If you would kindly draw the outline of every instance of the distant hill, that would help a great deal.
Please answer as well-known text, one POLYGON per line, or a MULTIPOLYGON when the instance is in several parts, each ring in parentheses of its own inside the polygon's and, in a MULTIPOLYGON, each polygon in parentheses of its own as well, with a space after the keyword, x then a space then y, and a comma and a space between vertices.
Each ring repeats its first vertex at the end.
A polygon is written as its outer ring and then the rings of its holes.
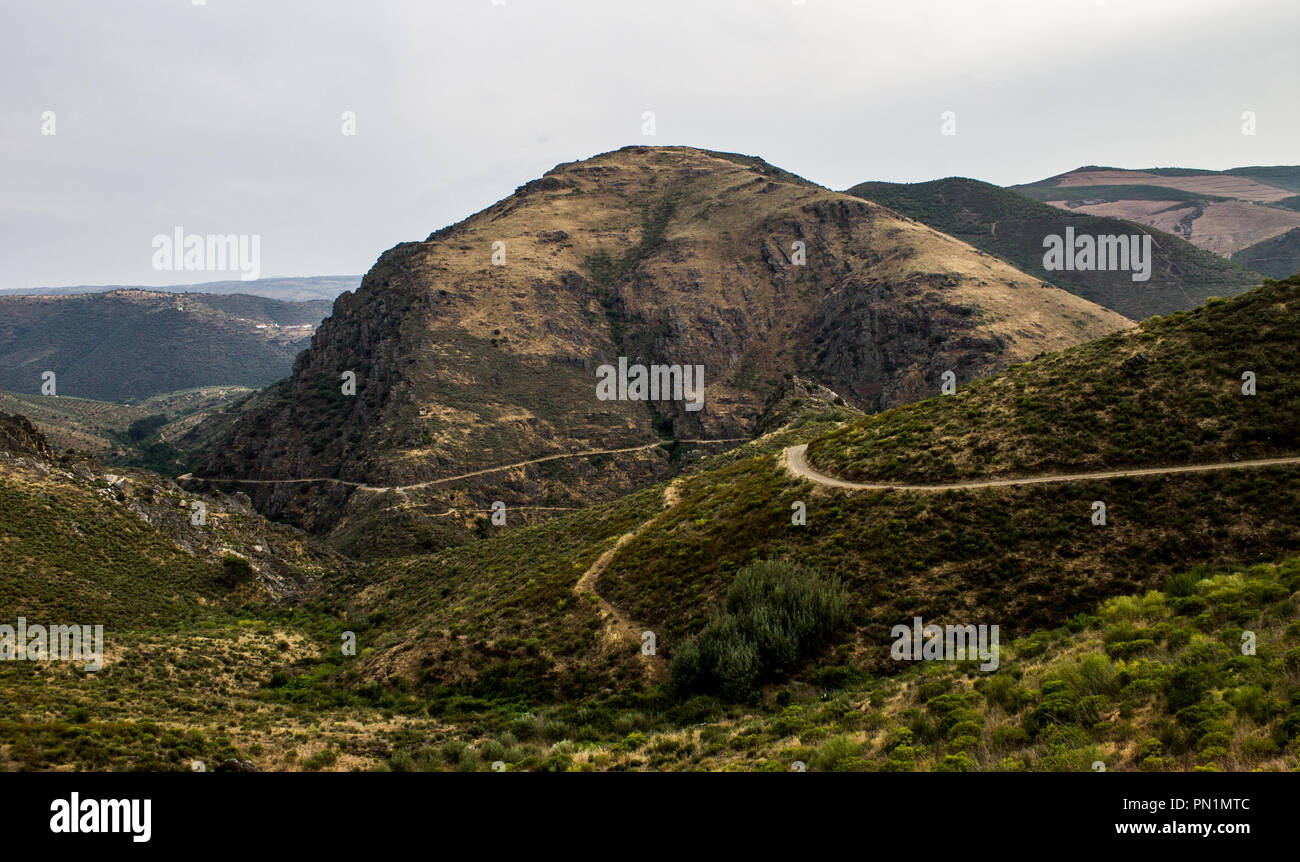
POLYGON ((174 294, 139 290, 119 290, 101 293, 54 296, 0 296, 0 389, 29 394, 42 394, 43 373, 55 372, 56 395, 122 402, 180 390, 212 386, 262 387, 290 373, 295 354, 309 344, 316 325, 331 311, 327 300, 293 303, 247 295, 174 294))
MULTIPOLYGON (((169 475, 183 473, 186 467, 184 452, 198 445, 191 433, 196 426, 228 409, 255 390, 244 387, 227 386, 203 388, 163 394, 126 403, 117 403, 77 398, 19 394, 0 390, 0 411, 26 416, 39 428, 56 451, 76 451, 95 455, 104 465, 147 467, 169 475)), ((208 422, 208 427, 217 427, 220 422, 208 422)))
POLYGON ((264 297, 289 302, 305 302, 313 300, 332 301, 344 292, 357 289, 361 276, 318 276, 312 277, 268 278, 245 281, 237 280, 152 287, 124 285, 73 286, 24 288, 0 291, 0 296, 61 295, 91 293, 102 293, 121 290, 139 290, 169 293, 199 293, 220 295, 241 294, 264 297))
POLYGON ((964 177, 912 184, 866 182, 850 188, 849 193, 877 202, 1014 264, 1023 271, 1133 319, 1196 307, 1212 296, 1233 296, 1259 282, 1259 274, 1171 235, 1126 220, 1077 213, 1063 214, 1059 208, 1035 201, 1019 192, 964 177), (1077 234, 1106 235, 1151 234, 1154 260, 1150 280, 1136 284, 1126 271, 1050 271, 1043 269, 1044 236, 1064 234, 1066 227, 1073 227, 1077 234))
POLYGON ((1281 279, 1300 272, 1300 226, 1285 233, 1263 241, 1234 253, 1232 257, 1234 261, 1250 267, 1271 277, 1281 279))
MULTIPOLYGON (((1133 170, 1094 166, 1087 166, 1037 182, 1010 187, 1015 191, 1072 212, 1121 218, 1139 222, 1181 237, 1202 248, 1246 264, 1259 255, 1237 256, 1243 250, 1291 233, 1285 245, 1292 257, 1300 252, 1300 236, 1293 233, 1300 225, 1300 166, 1257 166, 1218 171, 1176 168, 1133 170)), ((1274 267, 1260 272, 1280 278, 1292 274, 1274 267)))

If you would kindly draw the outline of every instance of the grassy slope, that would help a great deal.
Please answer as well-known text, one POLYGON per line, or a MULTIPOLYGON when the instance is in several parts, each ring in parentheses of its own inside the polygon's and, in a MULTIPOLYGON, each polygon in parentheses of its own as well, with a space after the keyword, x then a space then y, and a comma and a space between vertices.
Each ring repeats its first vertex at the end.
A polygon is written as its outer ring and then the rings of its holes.
POLYGON ((56 398, 0 391, 0 412, 16 413, 28 417, 49 439, 56 450, 75 450, 95 454, 103 463, 164 468, 148 461, 146 450, 152 445, 160 443, 174 444, 202 420, 229 407, 237 400, 251 394, 252 390, 242 387, 207 387, 162 394, 126 403, 119 403, 69 397, 56 398), (165 416, 168 420, 144 439, 134 440, 127 433, 132 423, 153 416, 165 416))
POLYGON ((591 745, 579 759, 590 768, 729 769, 788 771, 797 760, 813 771, 1091 771, 1099 760, 1108 771, 1295 770, 1300 752, 1300 624, 1295 595, 1300 586, 1300 559, 1220 573, 1188 572, 1169 579, 1163 590, 1113 598, 1055 629, 1042 629, 1014 641, 1003 638, 998 671, 981 673, 972 661, 914 666, 895 677, 870 678, 847 666, 823 668, 810 683, 785 687, 792 702, 782 709, 771 695, 759 708, 730 713, 698 726, 649 735, 632 733, 617 742, 591 745), (1254 654, 1242 654, 1243 631, 1256 635, 1254 654))
POLYGON ((1012 191, 975 180, 953 178, 917 184, 863 183, 849 189, 849 193, 873 200, 1009 262, 1025 272, 1134 319, 1192 308, 1215 296, 1234 295, 1258 282, 1258 274, 1173 236, 1133 222, 1065 212, 1012 191), (1154 261, 1150 281, 1134 284, 1128 272, 1048 272, 1042 268, 1044 236, 1062 234, 1067 226, 1075 226, 1076 232, 1097 235, 1145 233, 1153 236, 1154 261))
POLYGON ((32 621, 42 617, 66 624, 120 624, 128 622, 167 625, 194 619, 201 613, 200 600, 216 596, 216 568, 189 557, 171 545, 141 520, 89 494, 37 491, 5 477, 0 483, 0 511, 4 512, 2 530, 5 539, 0 548, 0 565, 6 573, 1 589, 0 603, 12 617, 23 613, 32 621))
POLYGON ((234 499, 190 493, 150 473, 123 470, 125 481, 113 486, 95 463, 66 456, 50 462, 29 453, 19 456, 0 451, 0 609, 11 618, 24 614, 29 620, 61 624, 104 624, 110 634, 171 628, 214 619, 246 603, 261 604, 277 596, 308 593, 324 572, 345 569, 346 563, 285 526, 268 523, 234 499), (257 575, 236 586, 223 583, 222 560, 231 554, 249 559, 257 575), (204 502, 207 518, 202 526, 192 523, 192 502, 204 502))
POLYGON ((65 665, 9 665, 0 671, 0 768, 49 768, 187 770, 196 758, 212 768, 227 757, 247 758, 263 769, 487 770, 499 759, 511 770, 789 770, 799 760, 811 771, 1091 771, 1100 760, 1108 771, 1294 770, 1300 745, 1300 629, 1295 594, 1300 585, 1300 558, 1216 574, 1200 571, 1169 578, 1161 591, 1117 597, 1072 618, 1066 626, 1002 641, 998 671, 982 674, 969 663, 927 663, 891 677, 872 677, 845 665, 822 668, 809 683, 794 682, 748 706, 617 697, 521 710, 463 702, 451 715, 429 715, 420 697, 363 687, 355 694, 320 702, 300 682, 318 677, 324 645, 337 634, 327 619, 247 619, 182 635, 138 634, 121 639, 122 653, 100 673, 86 676, 65 665), (1253 656, 1241 653, 1243 630, 1257 637, 1253 656), (305 674, 287 685, 275 669, 287 666, 305 674))
POLYGON ((1066 471, 1199 463, 1290 455, 1300 452, 1300 426, 1295 409, 1300 402, 1300 361, 1293 348, 1300 339, 1300 278, 1291 278, 1194 311, 1145 321, 1140 328, 1057 353, 960 388, 955 396, 935 399, 862 419, 809 446, 810 461, 843 478, 875 478, 908 481, 1035 474, 1066 471), (1242 396, 1242 373, 1255 372, 1258 395, 1242 396))

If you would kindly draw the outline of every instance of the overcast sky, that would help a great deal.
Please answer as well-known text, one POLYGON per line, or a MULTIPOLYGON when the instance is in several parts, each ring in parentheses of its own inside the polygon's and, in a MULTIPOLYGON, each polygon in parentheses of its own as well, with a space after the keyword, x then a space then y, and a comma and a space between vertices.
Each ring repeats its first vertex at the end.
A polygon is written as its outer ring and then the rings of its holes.
POLYGON ((837 190, 864 180, 918 181, 959 174, 1006 185, 1043 178, 1083 165, 1222 167, 1300 163, 1296 51, 1300 6, 1295 0, 976 0, 877 2, 865 0, 496 0, 147 0, 0 0, 0 220, 1 288, 111 283, 157 285, 230 279, 231 273, 154 271, 152 239, 181 225, 187 233, 260 235, 262 277, 363 273, 382 251, 479 211, 557 164, 632 144, 680 144, 748 153, 837 190), (956 113, 956 136, 939 133, 944 111, 956 113), (1241 114, 1256 113, 1257 135, 1241 134, 1241 114), (644 111, 655 113, 655 136, 642 134, 644 111), (355 112, 355 135, 343 135, 343 112, 355 112))

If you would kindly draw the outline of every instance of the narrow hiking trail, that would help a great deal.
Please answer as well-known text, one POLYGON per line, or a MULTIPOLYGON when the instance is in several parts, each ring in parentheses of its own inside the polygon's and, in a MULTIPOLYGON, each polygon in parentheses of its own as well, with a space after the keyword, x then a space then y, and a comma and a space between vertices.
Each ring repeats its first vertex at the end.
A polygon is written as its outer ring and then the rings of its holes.
MULTIPOLYGON (((644 674, 651 683, 667 679, 667 665, 659 655, 648 655, 641 651, 641 635, 645 628, 636 625, 595 590, 596 580, 608 567, 619 550, 643 531, 654 521, 656 516, 652 516, 634 530, 619 537, 614 546, 602 553, 574 584, 573 591, 577 596, 591 595, 595 600, 602 620, 604 640, 611 645, 635 649, 644 674)), ((722 438, 709 440, 658 441, 654 443, 618 449, 588 450, 583 452, 559 454, 403 486, 375 486, 364 483, 326 477, 276 480, 226 479, 195 477, 190 472, 176 478, 178 482, 191 480, 253 484, 296 484, 314 482, 331 482, 377 493, 393 491, 403 496, 405 504, 397 508, 413 508, 423 505, 411 503, 405 495, 406 491, 559 459, 643 451, 668 443, 696 444, 750 442, 752 438, 722 438)), ((664 486, 662 511, 672 508, 680 501, 679 485, 683 477, 677 477, 664 486)), ((450 508, 446 512, 432 513, 428 517, 445 517, 457 513, 458 509, 450 508)), ((541 509, 564 511, 569 507, 512 507, 516 509, 541 509)))
POLYGON ((648 655, 641 651, 641 634, 646 629, 635 624, 596 591, 595 586, 597 579, 608 567, 619 550, 646 529, 662 512, 672 508, 680 501, 679 484, 683 477, 676 477, 664 489, 662 511, 642 522, 635 530, 620 536, 613 547, 602 553, 574 584, 574 593, 580 597, 589 594, 595 599, 600 612, 604 628, 603 636, 610 645, 636 649, 643 671, 648 681, 657 682, 667 680, 667 666, 659 655, 648 655))
POLYGON ((997 487, 1018 486, 1154 475, 1205 472, 1224 470, 1300 465, 1300 456, 1215 463, 1211 464, 1145 468, 1064 474, 1047 474, 1029 477, 992 479, 935 485, 912 485, 893 482, 862 483, 843 480, 821 473, 807 462, 807 444, 801 444, 784 449, 782 460, 785 469, 794 476, 828 487, 846 490, 884 490, 918 492, 936 492, 997 487))
POLYGON ((258 485, 297 484, 320 482, 328 482, 342 485, 373 493, 403 492, 536 464, 563 459, 630 453, 648 450, 662 445, 681 444, 701 444, 749 442, 751 438, 723 438, 708 440, 663 440, 637 446, 615 449, 586 450, 579 452, 557 454, 469 472, 452 476, 399 486, 374 486, 366 483, 327 477, 276 479, 247 479, 195 476, 189 472, 176 477, 177 483, 191 480, 258 485))

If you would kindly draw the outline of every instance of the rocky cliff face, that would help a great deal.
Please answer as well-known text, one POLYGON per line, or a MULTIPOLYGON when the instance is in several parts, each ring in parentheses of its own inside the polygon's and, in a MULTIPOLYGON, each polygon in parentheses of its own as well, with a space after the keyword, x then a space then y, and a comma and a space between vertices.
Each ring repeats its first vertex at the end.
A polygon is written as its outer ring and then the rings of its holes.
MULTIPOLYGON (((208 460, 203 475, 260 478, 336 477, 392 486, 449 478, 472 471, 557 455, 651 444, 661 435, 694 440, 751 435, 765 397, 791 372, 829 386, 860 410, 877 410, 938 393, 943 372, 953 371, 959 384, 994 369, 1125 327, 1127 319, 1035 280, 994 258, 870 202, 826 190, 753 159, 684 148, 632 147, 554 169, 493 206, 418 243, 403 243, 384 254, 355 294, 341 296, 288 379, 259 395, 208 460), (599 368, 625 363, 704 367, 704 408, 693 411, 685 401, 601 401, 596 390, 599 368), (356 372, 356 395, 341 392, 344 371, 356 372)), ((639 452, 555 460, 388 496, 328 484, 256 486, 250 491, 260 509, 324 531, 410 505, 457 510, 452 519, 471 520, 499 499, 509 507, 585 505, 668 473, 668 455, 652 446, 639 452)))
POLYGON ((53 461, 53 451, 46 437, 24 415, 0 413, 0 451, 22 456, 33 456, 43 461, 53 461))

